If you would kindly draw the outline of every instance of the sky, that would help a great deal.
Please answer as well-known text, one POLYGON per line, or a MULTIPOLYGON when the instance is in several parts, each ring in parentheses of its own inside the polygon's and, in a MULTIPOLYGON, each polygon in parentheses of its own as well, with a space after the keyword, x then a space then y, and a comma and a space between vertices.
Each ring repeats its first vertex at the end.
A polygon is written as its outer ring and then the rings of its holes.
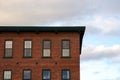
POLYGON ((85 34, 83 40, 83 45, 80 63, 81 75, 81 80, 120 80, 120 29, 120 0, 0 0, 0 26, 19 26, 23 25, 44 26, 86 26, 86 29, 85 34))

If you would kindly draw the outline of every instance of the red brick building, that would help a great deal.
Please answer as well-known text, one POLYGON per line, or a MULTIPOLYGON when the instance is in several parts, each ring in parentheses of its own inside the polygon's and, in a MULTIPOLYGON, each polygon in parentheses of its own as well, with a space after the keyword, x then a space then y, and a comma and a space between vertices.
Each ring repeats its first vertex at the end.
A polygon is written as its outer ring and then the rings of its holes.
POLYGON ((35 27, 33 26, 27 27, 23 26, 15 27, 8 26, 10 27, 5 26, 4 27, 0 27, 0 80, 80 80, 80 59, 82 40, 84 34, 85 28, 86 27, 81 27, 77 26, 71 27, 35 27))

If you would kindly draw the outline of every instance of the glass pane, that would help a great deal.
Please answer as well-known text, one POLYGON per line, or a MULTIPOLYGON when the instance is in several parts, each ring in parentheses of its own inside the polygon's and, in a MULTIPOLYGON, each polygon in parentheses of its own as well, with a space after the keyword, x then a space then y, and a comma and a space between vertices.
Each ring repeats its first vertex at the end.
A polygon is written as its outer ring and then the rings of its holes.
POLYGON ((11 79, 11 71, 4 71, 4 79, 11 79))
POLYGON ((63 71, 62 74, 62 78, 65 79, 70 79, 69 71, 65 70, 67 71, 63 71))
POLYGON ((43 52, 43 56, 50 56, 50 49, 44 49, 43 52))
POLYGON ((31 56, 31 48, 25 48, 25 52, 24 56, 31 56))
POLYGON ((7 57, 12 56, 12 48, 6 48, 5 51, 5 56, 7 57))
POLYGON ((10 41, 6 41, 5 44, 5 48, 12 48, 12 43, 14 42, 10 41))
POLYGON ((50 79, 50 71, 43 71, 43 79, 50 79))
POLYGON ((24 71, 24 79, 31 79, 31 71, 24 71))
POLYGON ((25 41, 25 48, 31 48, 32 46, 32 41, 25 41))
POLYGON ((44 41, 44 46, 43 44, 44 49, 50 49, 50 41, 44 41))
POLYGON ((62 56, 70 56, 70 52, 69 49, 63 49, 62 54, 62 56))
POLYGON ((67 48, 68 49, 70 45, 70 41, 64 41, 62 42, 63 48, 67 48))

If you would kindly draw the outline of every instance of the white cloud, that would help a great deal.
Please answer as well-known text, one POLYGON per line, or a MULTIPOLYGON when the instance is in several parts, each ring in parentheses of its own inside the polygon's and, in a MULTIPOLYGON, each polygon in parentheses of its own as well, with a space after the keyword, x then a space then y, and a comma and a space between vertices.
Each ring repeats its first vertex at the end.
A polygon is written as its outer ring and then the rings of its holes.
POLYGON ((120 45, 115 45, 108 47, 106 47, 103 45, 99 46, 87 46, 83 47, 82 54, 81 55, 81 59, 86 60, 95 59, 108 58, 113 58, 118 56, 119 54, 120 56, 119 52, 120 54, 120 45))
POLYGON ((119 24, 120 19, 118 19, 114 17, 100 16, 96 16, 92 19, 94 20, 90 20, 92 21, 88 24, 89 26, 91 22, 92 24, 90 25, 95 26, 100 30, 102 30, 100 31, 104 34, 111 34, 109 35, 114 34, 112 35, 116 34, 120 34, 119 32, 120 30, 119 25, 120 27, 120 22, 119 24))

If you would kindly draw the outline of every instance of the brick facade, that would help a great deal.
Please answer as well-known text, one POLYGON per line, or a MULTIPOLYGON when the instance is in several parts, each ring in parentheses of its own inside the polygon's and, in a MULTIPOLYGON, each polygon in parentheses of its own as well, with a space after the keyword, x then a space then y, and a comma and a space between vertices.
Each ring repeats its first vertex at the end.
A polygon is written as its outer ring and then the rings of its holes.
POLYGON ((57 32, 59 33, 51 32, 42 32, 38 34, 37 34, 34 32, 23 32, 19 33, 15 32, 4 32, 0 33, 0 80, 4 79, 3 78, 3 71, 6 70, 12 70, 12 80, 22 80, 23 76, 23 70, 26 69, 30 69, 32 72, 32 80, 42 80, 42 69, 49 69, 51 72, 51 80, 61 80, 61 73, 62 69, 68 69, 70 70, 70 74, 71 80, 80 80, 80 39, 80 34, 77 32, 57 32), (70 40, 70 52, 71 58, 62 58, 61 55, 61 41, 65 39, 70 40), (7 40, 13 40, 13 58, 4 58, 4 41, 7 40), (42 58, 42 41, 45 40, 51 40, 51 58, 42 58), (24 58, 23 55, 24 47, 23 49, 24 44, 24 40, 27 40, 25 39, 32 40, 32 58, 24 58))

